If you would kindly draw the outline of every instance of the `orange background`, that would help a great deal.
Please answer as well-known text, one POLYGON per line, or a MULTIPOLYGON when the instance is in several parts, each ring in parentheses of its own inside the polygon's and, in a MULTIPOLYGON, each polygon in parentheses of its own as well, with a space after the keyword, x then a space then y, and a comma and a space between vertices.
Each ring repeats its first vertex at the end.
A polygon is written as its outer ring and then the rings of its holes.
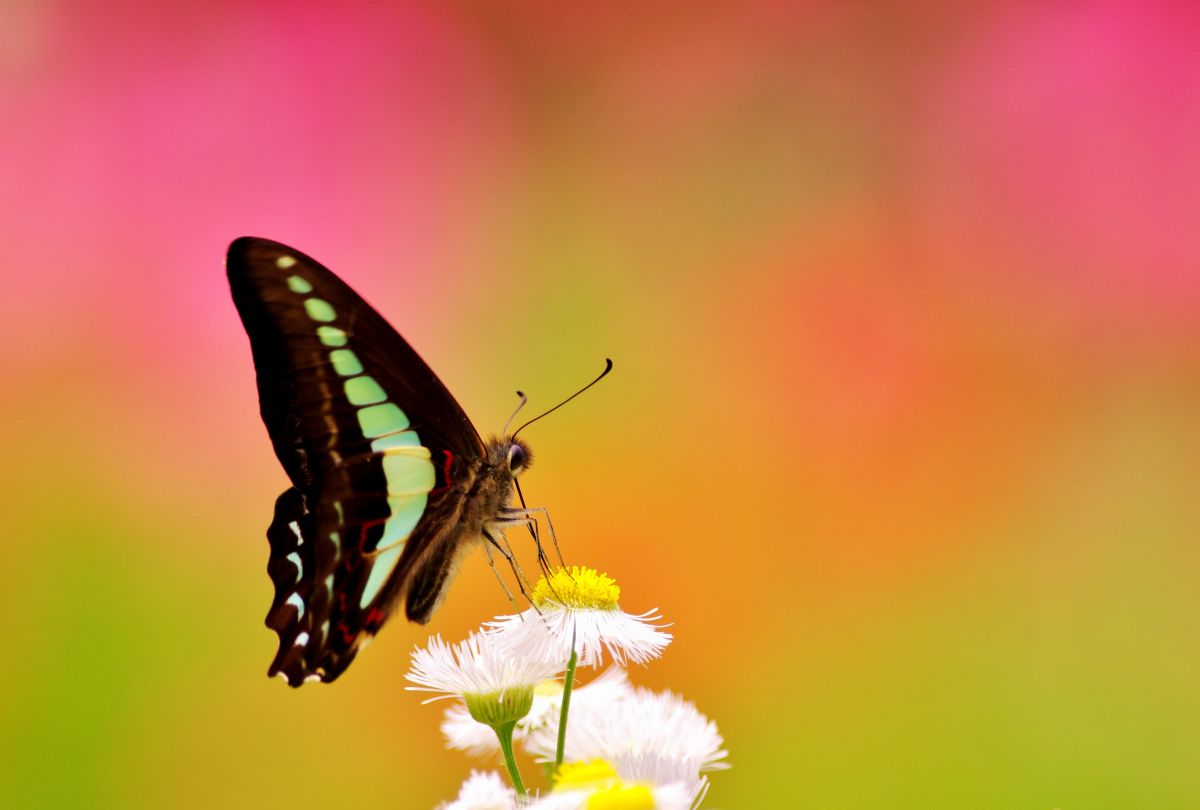
MULTIPOLYGON (((500 429, 522 387, 536 412, 616 360, 609 380, 526 433, 538 457, 523 483, 530 501, 550 507, 569 559, 615 575, 629 610, 662 609, 678 638, 661 661, 633 673, 634 682, 683 692, 721 725, 734 769, 715 775, 709 807, 913 808, 1195 807, 1200 801, 1197 615, 1200 458, 1200 18, 1186 3, 873 3, 163 3, 12 3, 0 12, 0 168, 4 262, 2 490, 5 645, 0 657, 0 798, 10 805, 426 808, 454 794, 470 763, 440 743, 439 712, 403 690, 408 651, 427 631, 395 621, 337 684, 293 691, 264 676, 276 639, 261 623, 271 598, 263 533, 284 480, 258 419, 250 356, 220 267, 227 242, 244 233, 287 241, 338 271, 388 317, 436 369, 484 433, 500 429)), ((431 628, 454 640, 508 605, 479 553, 468 561, 431 628)))

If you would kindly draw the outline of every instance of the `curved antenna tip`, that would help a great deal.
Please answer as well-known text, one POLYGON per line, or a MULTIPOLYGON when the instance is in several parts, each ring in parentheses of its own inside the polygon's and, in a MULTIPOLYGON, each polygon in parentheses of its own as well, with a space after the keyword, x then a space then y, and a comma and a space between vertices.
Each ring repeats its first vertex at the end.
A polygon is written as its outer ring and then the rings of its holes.
MULTIPOLYGON (((553 407, 521 425, 512 435, 514 439, 524 428, 556 410, 569 402, 590 388, 601 380, 611 371, 613 364, 611 358, 605 358, 606 362, 606 368, 597 377, 577 391, 553 407)), ((507 429, 505 433, 507 436, 507 429)))
POLYGON ((519 403, 506 422, 503 431, 503 435, 508 435, 508 429, 516 415, 524 406, 527 402, 527 396, 521 391, 517 389, 516 393, 519 399, 519 403))

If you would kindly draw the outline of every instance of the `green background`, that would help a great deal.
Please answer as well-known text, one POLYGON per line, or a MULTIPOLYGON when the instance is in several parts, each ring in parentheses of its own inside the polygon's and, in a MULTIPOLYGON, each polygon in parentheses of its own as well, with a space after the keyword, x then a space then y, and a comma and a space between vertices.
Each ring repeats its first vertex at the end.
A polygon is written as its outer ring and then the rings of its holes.
MULTIPOLYGON (((337 684, 292 690, 264 676, 276 639, 261 623, 271 598, 264 531, 284 480, 259 419, 248 350, 220 266, 227 242, 246 233, 289 242, 340 272, 430 360, 484 434, 501 428, 521 387, 541 410, 616 360, 609 380, 526 433, 538 457, 523 481, 527 498, 551 509, 568 557, 614 575, 628 610, 661 609, 677 637, 661 661, 631 674, 636 683, 680 691, 720 724, 734 768, 715 775, 708 805, 719 808, 1179 808, 1200 806, 1197 614, 1200 457, 1200 73, 1195 70, 1196 13, 1187 4, 857 3, 162 3, 8 2, 0 9, 0 200, 4 283, 0 452, 3 638, 0 666, 0 805, 17 806, 426 808, 454 794, 470 763, 441 746, 438 709, 403 691, 408 652, 428 631, 396 620, 337 684)), ((508 606, 479 553, 468 559, 430 630, 454 640, 508 606)))

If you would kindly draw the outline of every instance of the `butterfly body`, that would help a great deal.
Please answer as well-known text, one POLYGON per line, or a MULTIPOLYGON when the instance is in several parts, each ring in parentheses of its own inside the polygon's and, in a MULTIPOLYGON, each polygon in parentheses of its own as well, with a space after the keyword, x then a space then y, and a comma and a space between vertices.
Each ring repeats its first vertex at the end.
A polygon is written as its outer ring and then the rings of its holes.
POLYGON ((509 438, 495 438, 487 441, 484 459, 470 463, 470 468, 458 483, 460 511, 442 522, 447 527, 443 536, 433 543, 414 569, 406 594, 406 612, 408 619, 422 624, 427 622, 445 594, 445 587, 464 552, 485 541, 486 533, 520 521, 519 510, 509 510, 513 492, 513 475, 527 467, 530 451, 523 441, 509 438), (512 463, 515 456, 524 460, 520 465, 512 463))
POLYGON ((279 634, 280 647, 268 673, 283 675, 290 685, 336 679, 403 601, 408 620, 424 623, 431 617, 463 552, 490 538, 494 542, 504 527, 528 522, 528 512, 509 508, 515 476, 528 467, 531 452, 521 440, 505 436, 484 442, 445 386, 397 332, 342 280, 307 255, 271 240, 243 237, 230 246, 226 265, 233 299, 250 339, 262 414, 276 454, 293 485, 279 496, 267 534, 271 551, 267 567, 276 593, 265 623, 279 634))

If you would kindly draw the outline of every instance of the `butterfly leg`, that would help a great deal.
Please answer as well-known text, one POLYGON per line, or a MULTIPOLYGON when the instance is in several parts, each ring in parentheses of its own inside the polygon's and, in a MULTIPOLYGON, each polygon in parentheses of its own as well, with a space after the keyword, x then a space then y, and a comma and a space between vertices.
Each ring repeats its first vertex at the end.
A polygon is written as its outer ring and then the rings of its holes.
POLYGON ((548 530, 561 568, 565 570, 566 566, 548 510, 543 507, 535 507, 529 511, 539 512, 542 514, 547 524, 548 530))
POLYGON ((539 568, 546 576, 550 576, 550 569, 548 565, 548 558, 541 543, 540 532, 540 527, 536 521, 531 521, 526 524, 530 534, 535 543, 538 564, 539 568))
MULTIPOLYGON (((536 521, 526 522, 526 526, 535 544, 539 568, 545 576, 549 577, 551 573, 550 567, 541 542, 540 535, 540 528, 536 521)), ((514 478, 514 486, 518 495, 522 509, 526 508, 526 503, 518 481, 514 478)))
POLYGON ((538 567, 545 578, 549 579, 553 573, 549 563, 549 559, 537 533, 537 521, 527 516, 520 516, 519 510, 514 517, 512 512, 505 512, 502 519, 493 523, 493 525, 508 528, 523 526, 527 527, 535 542, 538 567))
POLYGON ((516 602, 514 596, 496 567, 491 546, 498 545, 485 531, 485 535, 488 543, 483 544, 489 565, 511 604, 514 612, 519 612, 516 606, 516 602))
MULTIPOLYGON (((512 568, 521 595, 532 604, 530 593, 532 589, 513 553, 508 545, 507 540, 503 532, 503 526, 508 524, 495 523, 485 524, 482 532, 485 540, 503 555, 512 568), (497 529, 499 533, 499 540, 492 534, 492 529, 497 529)), ((491 560, 489 549, 489 561, 491 560)))
POLYGON ((507 554, 508 561, 512 567, 521 587, 521 593, 532 605, 532 600, 531 595, 533 588, 523 571, 510 545, 506 535, 502 528, 500 531, 500 537, 504 544, 507 554))
MULTIPOLYGON (((566 566, 548 510, 544 507, 523 507, 519 509, 506 509, 503 513, 507 521, 511 520, 514 525, 527 524, 537 527, 536 515, 540 514, 545 519, 552 542, 561 567, 565 570, 566 566)), ((539 561, 549 575, 548 561, 539 541, 538 545, 539 561)))
POLYGON ((536 520, 523 515, 522 510, 507 510, 502 513, 503 518, 495 524, 508 528, 524 526, 528 529, 535 545, 539 570, 547 577, 551 576, 552 571, 549 565, 549 559, 540 540, 539 526, 536 520))

